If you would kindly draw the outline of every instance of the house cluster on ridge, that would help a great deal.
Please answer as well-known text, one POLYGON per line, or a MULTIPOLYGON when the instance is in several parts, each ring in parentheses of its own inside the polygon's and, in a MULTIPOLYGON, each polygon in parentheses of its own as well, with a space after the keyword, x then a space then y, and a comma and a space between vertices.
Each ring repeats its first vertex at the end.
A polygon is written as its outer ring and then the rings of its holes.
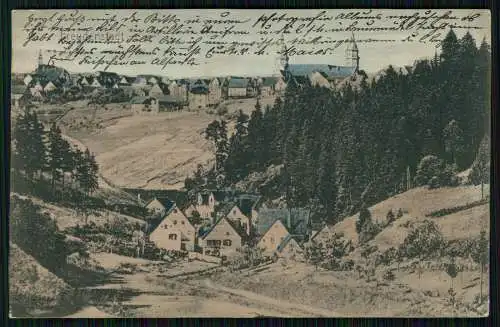
POLYGON ((160 216, 159 223, 150 230, 149 238, 157 247, 169 250, 175 250, 196 251, 210 256, 227 257, 234 253, 243 246, 247 245, 261 248, 264 254, 270 256, 275 255, 300 260, 303 255, 303 244, 309 240, 312 234, 312 229, 308 209, 299 208, 285 209, 277 209, 269 208, 262 200, 260 196, 253 194, 239 194, 235 192, 227 191, 206 190, 198 193, 195 201, 180 208, 171 200, 164 198, 154 198, 146 204, 146 208, 160 216))

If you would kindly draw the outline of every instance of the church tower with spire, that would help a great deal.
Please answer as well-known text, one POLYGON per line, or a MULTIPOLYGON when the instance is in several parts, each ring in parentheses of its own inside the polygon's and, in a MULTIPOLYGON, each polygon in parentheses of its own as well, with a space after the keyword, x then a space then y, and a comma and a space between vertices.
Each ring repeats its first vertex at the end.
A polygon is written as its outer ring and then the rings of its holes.
POLYGON ((287 54, 286 47, 283 34, 282 34, 278 44, 279 48, 278 67, 279 70, 282 75, 286 77, 288 69, 289 63, 289 58, 287 54))
POLYGON ((42 52, 40 49, 38 57, 38 69, 39 67, 40 69, 43 64, 43 59, 42 52))
POLYGON ((347 65, 352 66, 350 67, 355 67, 355 72, 359 72, 359 62, 360 58, 359 56, 359 52, 354 35, 354 33, 353 32, 347 48, 346 51, 346 57, 347 65))

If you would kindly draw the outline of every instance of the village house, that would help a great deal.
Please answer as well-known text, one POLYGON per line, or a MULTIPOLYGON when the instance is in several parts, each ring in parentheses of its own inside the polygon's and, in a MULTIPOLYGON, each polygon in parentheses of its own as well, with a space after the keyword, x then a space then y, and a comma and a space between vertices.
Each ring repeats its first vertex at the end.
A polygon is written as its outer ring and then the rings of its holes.
POLYGON ((216 222, 200 239, 200 246, 202 247, 204 255, 210 255, 214 256, 227 257, 235 253, 238 249, 242 247, 245 241, 244 231, 241 230, 225 217, 223 217, 216 222))
POLYGON ((155 97, 159 96, 168 95, 170 94, 170 92, 167 85, 162 83, 155 83, 151 88, 149 91, 149 96, 151 97, 155 97))
POLYGON ((61 86, 55 84, 59 84, 57 82, 49 81, 48 81, 43 88, 43 90, 46 94, 54 92, 61 91, 61 86))
POLYGON ((298 244, 308 240, 310 232, 309 210, 293 208, 294 209, 263 209, 259 211, 259 219, 256 226, 257 230, 257 234, 261 236, 257 246, 265 251, 263 252, 269 254, 274 254, 278 248, 290 234, 298 244))
POLYGON ((216 213, 216 218, 219 219, 223 217, 229 219, 234 225, 238 227, 243 231, 244 231, 246 236, 249 236, 251 232, 251 220, 249 212, 245 215, 238 205, 233 201, 220 204, 216 213))
POLYGON ((198 80, 190 84, 188 97, 189 107, 190 110, 197 110, 208 107, 208 98, 209 90, 206 84, 202 80, 198 80))
POLYGON ((170 250, 175 250, 194 251, 196 242, 196 230, 189 220, 177 206, 173 205, 171 209, 165 214, 165 216, 160 223, 149 236, 149 239, 159 248, 170 250))
POLYGON ((196 207, 200 214, 201 218, 214 218, 215 214, 216 208, 225 202, 231 202, 231 197, 228 192, 220 191, 215 191, 205 190, 200 192, 196 195, 197 199, 196 207))
POLYGON ((112 72, 108 72, 98 71, 100 72, 96 72, 93 76, 93 80, 90 86, 97 88, 101 88, 110 89, 114 87, 120 81, 120 77, 116 73, 112 72))
POLYGON ((134 82, 135 78, 134 77, 124 76, 126 75, 122 75, 120 76, 119 77, 118 86, 122 87, 123 86, 129 86, 134 82))
POLYGON ((168 84, 169 91, 171 95, 179 98, 185 100, 187 100, 188 95, 186 82, 182 81, 174 81, 176 80, 172 81, 168 84))
POLYGON ((249 79, 245 78, 231 78, 228 82, 227 90, 229 99, 230 98, 244 98, 248 97, 248 89, 252 87, 249 83, 249 79))
POLYGON ((281 220, 276 220, 267 231, 265 231, 263 235, 258 242, 257 246, 263 250, 266 255, 272 255, 277 250, 279 246, 285 239, 287 237, 291 235, 285 225, 281 220))
POLYGON ((153 214, 162 216, 166 214, 175 204, 174 202, 167 198, 161 197, 154 197, 154 198, 147 202, 145 206, 145 208, 149 210, 153 214))
POLYGON ((33 78, 32 74, 26 74, 26 75, 23 80, 24 83, 27 87, 30 84, 33 79, 33 78))
POLYGON ((185 104, 183 101, 175 97, 168 95, 161 95, 159 96, 150 97, 144 96, 139 96, 133 97, 130 101, 131 110, 133 114, 157 114, 161 112, 169 112, 174 111, 181 110, 185 104))
POLYGON ((259 87, 261 96, 267 97, 270 96, 274 95, 275 91, 275 85, 277 82, 277 78, 272 77, 268 77, 263 79, 262 82, 259 87))

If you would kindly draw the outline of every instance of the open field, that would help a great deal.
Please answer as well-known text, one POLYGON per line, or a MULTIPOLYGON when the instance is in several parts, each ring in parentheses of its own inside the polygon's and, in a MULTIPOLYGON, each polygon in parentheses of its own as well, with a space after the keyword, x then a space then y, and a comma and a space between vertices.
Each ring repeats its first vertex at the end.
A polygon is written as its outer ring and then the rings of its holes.
MULTIPOLYGON (((195 171, 198 164, 208 165, 213 159, 213 145, 204 138, 204 130, 210 122, 221 117, 207 112, 216 112, 216 108, 205 112, 191 112, 185 111, 164 113, 154 116, 132 116, 127 104, 88 105, 84 102, 81 101, 66 105, 70 110, 58 120, 64 134, 78 140, 95 154, 102 175, 111 183, 120 187, 159 189, 177 189, 183 186, 184 179, 195 171)), ((220 106, 228 108, 226 117, 230 117, 240 109, 248 114, 254 109, 256 98, 228 100, 220 106)), ((260 100, 263 107, 274 102, 274 98, 264 98, 260 100)), ((232 133, 233 125, 230 121, 228 133, 232 133)))

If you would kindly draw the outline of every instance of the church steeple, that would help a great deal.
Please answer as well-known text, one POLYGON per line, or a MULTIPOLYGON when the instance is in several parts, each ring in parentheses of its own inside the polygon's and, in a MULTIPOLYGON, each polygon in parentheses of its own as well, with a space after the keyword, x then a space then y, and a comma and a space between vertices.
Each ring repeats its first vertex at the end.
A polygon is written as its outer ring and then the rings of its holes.
POLYGON ((41 50, 39 51, 38 60, 38 67, 41 67, 43 64, 43 58, 41 50))
POLYGON ((359 69, 359 62, 360 58, 359 56, 359 52, 354 35, 352 32, 352 36, 349 42, 346 52, 346 60, 348 65, 352 67, 354 67, 357 72, 359 69))
POLYGON ((289 62, 289 58, 287 54, 287 49, 285 43, 283 33, 279 41, 279 55, 280 53, 279 60, 279 69, 282 73, 287 71, 289 62))

